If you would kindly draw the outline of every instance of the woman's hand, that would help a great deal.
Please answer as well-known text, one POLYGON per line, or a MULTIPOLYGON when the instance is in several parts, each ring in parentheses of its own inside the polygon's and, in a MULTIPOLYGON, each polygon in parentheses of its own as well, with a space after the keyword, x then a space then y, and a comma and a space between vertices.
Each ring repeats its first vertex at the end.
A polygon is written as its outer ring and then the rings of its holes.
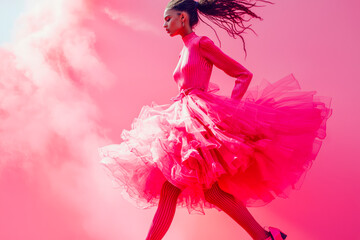
POLYGON ((234 88, 233 88, 231 96, 232 99, 241 100, 241 99, 247 90, 250 83, 252 79, 253 75, 251 72, 246 72, 248 73, 243 73, 241 76, 236 79, 234 88))

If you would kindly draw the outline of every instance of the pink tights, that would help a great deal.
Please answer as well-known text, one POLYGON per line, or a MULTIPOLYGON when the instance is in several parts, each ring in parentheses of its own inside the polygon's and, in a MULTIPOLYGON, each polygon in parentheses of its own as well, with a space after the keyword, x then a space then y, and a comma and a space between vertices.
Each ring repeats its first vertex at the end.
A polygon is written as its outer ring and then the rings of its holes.
POLYGON ((169 228, 174 216, 176 208, 177 199, 181 191, 180 189, 170 183, 170 182, 166 181, 162 187, 159 204, 156 212, 150 229, 146 240, 161 240, 166 233, 169 228))
MULTIPOLYGON (((270 234, 262 228, 253 217, 241 201, 237 200, 232 195, 222 191, 216 182, 211 188, 204 191, 205 197, 207 201, 217 206, 221 209, 233 219, 242 227, 243 227, 252 238, 256 240, 265 240, 270 234)), ((169 228, 174 216, 176 208, 177 199, 181 191, 181 190, 167 181, 163 185, 161 192, 159 205, 154 218, 146 240, 161 240, 164 236, 169 228)))

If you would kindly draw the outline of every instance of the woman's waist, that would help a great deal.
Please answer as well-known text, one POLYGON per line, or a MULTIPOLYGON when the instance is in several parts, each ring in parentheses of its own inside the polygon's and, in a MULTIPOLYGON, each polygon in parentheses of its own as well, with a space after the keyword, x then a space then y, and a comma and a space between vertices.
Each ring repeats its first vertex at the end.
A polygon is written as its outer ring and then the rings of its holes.
POLYGON ((203 87, 190 87, 186 88, 180 88, 179 90, 179 94, 171 99, 171 100, 176 101, 180 100, 184 97, 191 94, 202 93, 207 92, 207 88, 203 87))

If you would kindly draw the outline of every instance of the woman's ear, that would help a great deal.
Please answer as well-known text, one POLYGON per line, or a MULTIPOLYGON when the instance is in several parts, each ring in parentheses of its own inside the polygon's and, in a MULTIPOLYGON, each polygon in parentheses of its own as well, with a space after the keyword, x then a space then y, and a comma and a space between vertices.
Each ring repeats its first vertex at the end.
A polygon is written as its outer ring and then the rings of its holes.
POLYGON ((180 18, 182 22, 185 22, 186 18, 186 16, 185 12, 181 12, 180 18))

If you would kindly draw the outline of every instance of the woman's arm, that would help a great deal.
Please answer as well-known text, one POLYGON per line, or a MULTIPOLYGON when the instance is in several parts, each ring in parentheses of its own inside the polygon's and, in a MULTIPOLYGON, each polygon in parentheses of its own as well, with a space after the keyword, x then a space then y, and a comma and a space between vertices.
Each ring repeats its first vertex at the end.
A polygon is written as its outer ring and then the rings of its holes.
POLYGON ((248 87, 253 76, 254 75, 243 66, 239 63, 224 53, 223 53, 221 49, 216 46, 212 40, 205 36, 202 36, 199 43, 200 50, 200 54, 217 67, 222 70, 227 74, 232 77, 236 78, 234 87, 232 91, 231 98, 240 100, 245 93, 248 87))

